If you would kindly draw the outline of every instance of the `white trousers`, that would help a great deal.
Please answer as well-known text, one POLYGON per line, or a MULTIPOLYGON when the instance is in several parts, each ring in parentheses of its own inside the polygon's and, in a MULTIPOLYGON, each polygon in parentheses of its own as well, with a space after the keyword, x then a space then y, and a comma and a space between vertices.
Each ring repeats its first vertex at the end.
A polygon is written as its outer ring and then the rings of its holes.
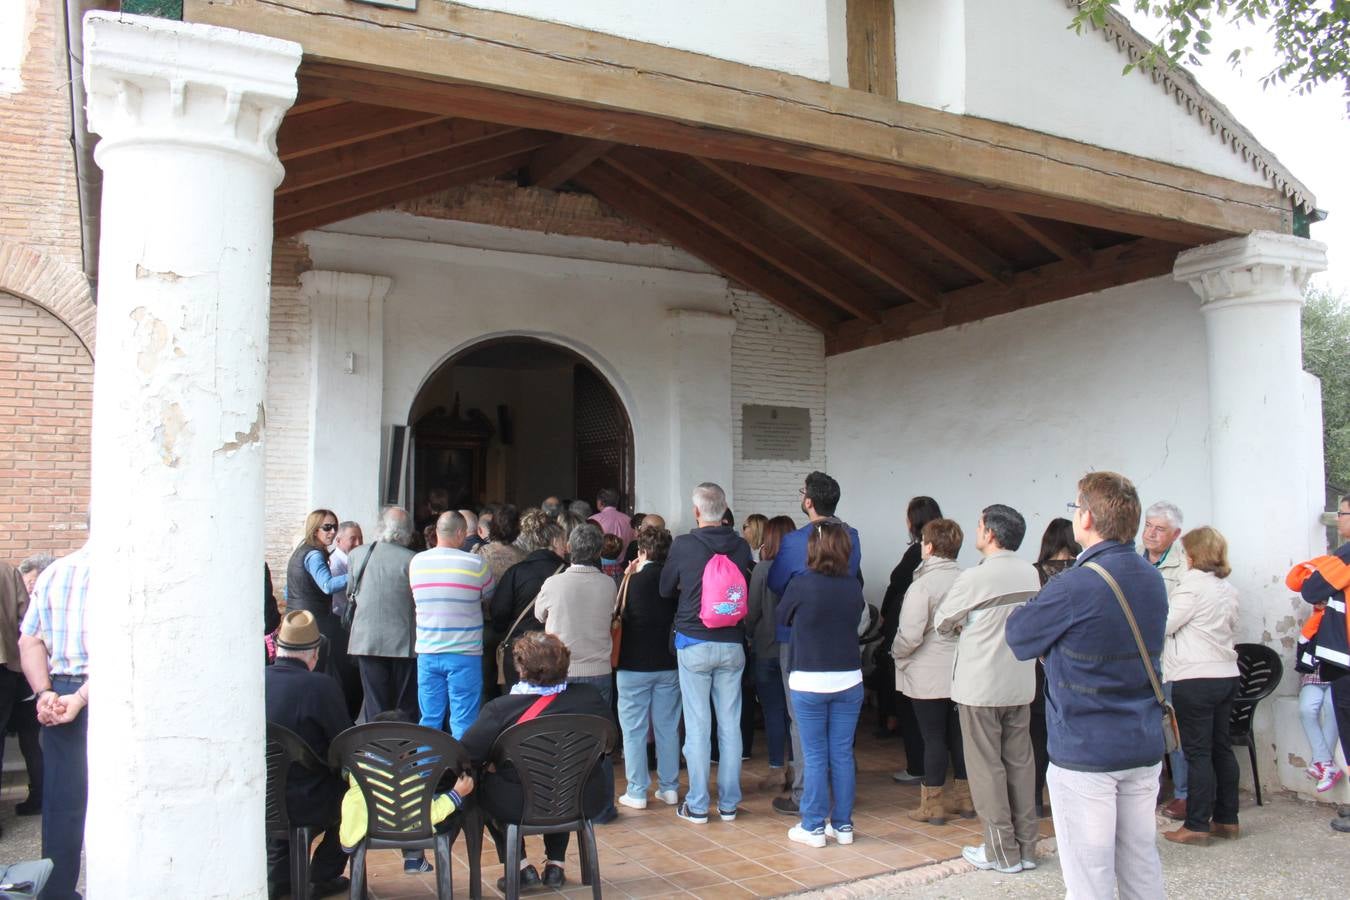
POLYGON ((1161 763, 1147 767, 1109 772, 1083 772, 1059 768, 1052 762, 1048 768, 1046 782, 1050 792, 1053 822, 1067 900, 1099 900, 1113 897, 1118 887, 1120 900, 1158 900, 1164 893, 1154 813, 1161 763))

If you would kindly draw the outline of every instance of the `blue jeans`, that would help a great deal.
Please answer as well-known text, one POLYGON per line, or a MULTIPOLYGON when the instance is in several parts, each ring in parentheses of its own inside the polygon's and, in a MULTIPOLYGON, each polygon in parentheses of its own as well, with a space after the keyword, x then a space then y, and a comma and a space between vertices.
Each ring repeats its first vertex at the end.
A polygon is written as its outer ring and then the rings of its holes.
MULTIPOLYGON (((569 677, 567 680, 569 684, 587 684, 596 688, 603 697, 606 707, 612 708, 614 699, 612 673, 606 675, 569 677)), ((611 791, 606 808, 597 815, 602 818, 608 818, 610 814, 615 811, 612 789, 614 781, 612 758, 609 753, 602 758, 601 767, 606 784, 611 785, 611 791)))
MULTIPOLYGON (((41 896, 50 900, 68 900, 82 896, 76 890, 80 872, 88 793, 87 752, 88 713, 83 709, 73 722, 65 725, 43 726, 41 736, 45 764, 41 832, 43 857, 52 860, 54 868, 41 896)), ((77 691, 84 680, 57 675, 52 678, 52 687, 60 696, 77 691)))
POLYGON ((756 657, 754 663, 756 688, 763 714, 770 767, 776 768, 784 766, 787 755, 786 749, 789 741, 789 723, 786 699, 777 651, 764 658, 756 657))
POLYGON ((707 813, 710 800, 709 795, 711 710, 716 708, 719 740, 718 809, 729 812, 735 809, 741 798, 740 778, 742 743, 739 726, 741 709, 741 679, 745 664, 745 655, 741 643, 704 642, 677 650, 678 669, 685 728, 684 752, 689 782, 685 803, 691 813, 707 813))
POLYGON ((680 743, 679 728, 681 701, 678 671, 672 670, 647 672, 621 669, 616 672, 618 692, 618 714, 623 740, 628 795, 633 798, 645 798, 650 786, 650 776, 647 766, 646 741, 649 724, 655 736, 659 791, 678 789, 680 743))
POLYGON ((418 682, 417 686, 422 726, 444 730, 448 713, 451 735, 459 740, 477 718, 482 696, 482 664, 480 656, 454 653, 420 654, 417 659, 418 682))
POLYGON ((840 692, 820 693, 791 690, 791 696, 795 719, 799 728, 804 757, 804 786, 800 809, 802 828, 808 831, 822 829, 828 819, 835 828, 852 825, 852 814, 855 797, 856 774, 853 753, 853 741, 863 697, 863 686, 859 684, 840 692))
MULTIPOLYGON (((1185 800, 1188 796, 1188 765, 1183 748, 1168 754, 1174 788, 1174 798, 1185 800)), ((1164 697, 1169 703, 1173 703, 1173 682, 1164 682, 1163 687, 1164 697)))

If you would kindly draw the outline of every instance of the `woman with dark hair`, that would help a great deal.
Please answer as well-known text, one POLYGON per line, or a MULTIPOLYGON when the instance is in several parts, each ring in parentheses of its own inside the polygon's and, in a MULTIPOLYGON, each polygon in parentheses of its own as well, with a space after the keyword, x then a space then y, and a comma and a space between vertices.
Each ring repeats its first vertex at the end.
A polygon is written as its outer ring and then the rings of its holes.
MULTIPOLYGON (((1071 567, 1082 549, 1074 537, 1072 520, 1056 517, 1050 521, 1043 535, 1036 566, 1042 588, 1053 577, 1071 567)), ((1044 817, 1044 797, 1049 760, 1045 700, 1045 678, 1043 666, 1039 658, 1036 662, 1036 692, 1031 705, 1031 738, 1036 769, 1035 796, 1036 816, 1044 817)))
POLYGON ((787 832, 790 840, 814 847, 824 847, 827 837, 835 837, 841 845, 854 842, 852 815, 856 785, 853 741, 863 697, 861 662, 857 641, 857 626, 865 606, 860 581, 849 572, 852 542, 846 525, 821 520, 809 532, 807 550, 807 571, 791 579, 776 610, 776 623, 791 628, 789 647, 789 685, 794 714, 800 730, 804 761, 804 789, 800 803, 801 821, 787 832))
MULTIPOLYGON (((491 650, 484 641, 485 667, 495 670, 485 676, 489 684, 496 685, 496 643, 510 641, 526 632, 543 630, 543 625, 533 613, 532 606, 545 580, 565 569, 566 537, 556 520, 540 510, 529 510, 521 520, 521 531, 515 545, 526 555, 521 561, 507 569, 498 583, 489 604, 492 645, 491 650)), ((504 689, 509 689, 517 679, 509 649, 503 655, 504 689)))
MULTIPOLYGON (((750 641, 754 662, 755 685, 763 712, 770 770, 763 786, 777 790, 785 789, 790 783, 786 766, 786 754, 791 728, 786 697, 785 674, 780 664, 781 646, 777 634, 776 611, 780 599, 768 586, 768 576, 772 565, 762 564, 753 568, 748 587, 748 610, 743 624, 750 641)), ((752 551, 758 549, 760 563, 771 563, 777 553, 783 537, 797 529, 793 520, 786 516, 777 516, 763 523, 758 546, 752 545, 752 551)), ((792 741, 792 748, 797 749, 798 741, 792 741)))
MULTIPOLYGON (((538 631, 523 634, 512 646, 514 668, 521 675, 510 694, 490 700, 481 709, 475 722, 464 734, 462 742, 476 765, 485 765, 496 738, 532 709, 537 716, 571 713, 609 717, 609 705, 592 685, 566 683, 571 657, 568 648, 557 636, 538 631)), ((516 769, 507 766, 486 772, 479 783, 479 798, 501 862, 506 860, 505 825, 521 820, 525 797, 516 769)), ((557 888, 565 884, 564 861, 571 834, 563 832, 543 836, 546 857, 543 877, 521 852, 521 888, 543 885, 557 888)), ((584 787, 583 812, 592 818, 606 807, 612 792, 612 780, 597 760, 584 787)), ((498 891, 505 892, 505 877, 497 882, 498 891)))
POLYGON ((316 668, 342 680, 341 664, 345 664, 346 639, 338 616, 332 612, 332 594, 347 589, 348 575, 333 576, 328 561, 335 544, 339 520, 333 510, 317 509, 307 515, 304 530, 304 538, 292 553, 287 568, 285 594, 287 611, 307 611, 313 615, 323 637, 327 639, 316 668))
POLYGON ((659 591, 660 574, 672 541, 670 531, 645 526, 637 531, 638 558, 628 566, 618 600, 622 632, 615 676, 618 696, 617 709, 623 740, 627 787, 619 802, 633 809, 646 809, 650 782, 646 747, 649 724, 655 738, 658 779, 657 798, 674 807, 678 801, 681 699, 676 659, 669 645, 679 596, 663 596, 659 591))
POLYGON ((894 773, 893 778, 897 783, 918 784, 924 780, 924 748, 922 736, 909 698, 896 690, 895 668, 890 649, 897 633, 903 601, 921 561, 920 538, 925 525, 943 517, 938 503, 929 496, 916 496, 909 501, 906 514, 907 531, 910 543, 899 562, 893 570, 881 605, 882 639, 877 648, 873 683, 878 699, 878 736, 888 736, 898 731, 902 739, 907 767, 894 773))

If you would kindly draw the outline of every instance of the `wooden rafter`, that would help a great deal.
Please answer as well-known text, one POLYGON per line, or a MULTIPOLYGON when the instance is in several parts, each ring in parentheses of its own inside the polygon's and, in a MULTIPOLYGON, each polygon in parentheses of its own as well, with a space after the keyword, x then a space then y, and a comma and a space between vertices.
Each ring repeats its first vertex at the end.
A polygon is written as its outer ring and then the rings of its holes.
POLYGON ((886 246, 841 215, 829 209, 801 192, 781 176, 764 169, 699 159, 704 166, 810 233, 837 252, 852 260, 900 292, 930 309, 940 306, 941 286, 926 272, 901 258, 896 250, 886 246))
POLYGON ((464 120, 446 120, 401 131, 351 145, 337 147, 299 158, 287 165, 285 178, 277 191, 279 196, 389 166, 404 164, 414 159, 470 144, 515 130, 507 126, 464 120))
POLYGON ((1001 216, 1020 231, 1063 260, 1073 263, 1085 269, 1092 259, 1093 249, 1081 233, 1073 226, 1067 223, 1038 219, 1034 220, 1022 215, 1001 210, 1001 216))
POLYGON ((738 282, 828 335, 835 332, 839 320, 831 306, 817 299, 794 282, 736 245, 715 235, 700 222, 631 179, 626 178, 608 164, 590 166, 572 179, 607 204, 657 232, 687 252, 703 260, 728 277, 738 282))
POLYGON ((870 294, 838 273, 796 248, 731 205, 713 196, 659 159, 638 151, 626 150, 608 155, 604 162, 703 223, 729 240, 739 244, 771 265, 829 300, 845 312, 871 322, 880 322, 880 306, 870 294))
POLYGON ((606 154, 616 145, 611 142, 569 137, 537 151, 528 168, 527 177, 530 184, 542 188, 553 189, 557 188, 606 154))
POLYGON ((924 243, 981 280, 1007 283, 1013 274, 1012 265, 960 226, 950 220, 929 202, 914 196, 851 185, 840 185, 839 189, 853 200, 874 210, 894 225, 924 243))
POLYGON ((279 222, 328 207, 340 206, 363 197, 380 195, 407 185, 428 180, 445 173, 533 151, 557 138, 545 133, 525 130, 509 130, 490 137, 444 151, 349 177, 345 179, 277 197, 274 203, 274 219, 279 222))
POLYGON ((341 99, 327 97, 312 97, 301 94, 297 98, 295 102, 288 111, 288 115, 295 116, 302 115, 344 103, 341 99))
POLYGON ((310 112, 292 113, 283 120, 277 134, 278 156, 284 162, 310 154, 365 141, 442 119, 444 115, 372 104, 348 102, 322 107, 310 112))
POLYGON ((1139 239, 1094 252, 1086 269, 1071 261, 1058 261, 1017 273, 1008 285, 986 282, 944 294, 944 309, 938 312, 926 311, 912 306, 887 311, 883 324, 871 326, 856 322, 843 322, 837 335, 827 338, 826 354, 836 354, 979 320, 1025 308, 1166 274, 1171 271, 1179 248, 1175 245, 1146 239, 1139 239))

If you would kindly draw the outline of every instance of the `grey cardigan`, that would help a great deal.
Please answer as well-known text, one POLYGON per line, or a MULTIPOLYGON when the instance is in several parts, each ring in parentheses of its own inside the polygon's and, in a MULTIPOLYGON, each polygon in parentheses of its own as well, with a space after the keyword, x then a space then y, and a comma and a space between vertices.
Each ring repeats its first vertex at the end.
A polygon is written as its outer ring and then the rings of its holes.
POLYGON ((748 611, 743 624, 750 638, 752 651, 757 659, 777 658, 779 644, 776 639, 775 612, 780 598, 768 587, 769 572, 772 567, 772 559, 759 562, 752 571, 748 586, 748 611))
POLYGON ((415 606, 409 580, 409 565, 415 554, 410 548, 387 542, 377 542, 354 549, 350 555, 348 592, 357 582, 356 575, 360 573, 359 590, 348 646, 349 655, 412 658, 415 654, 415 606))

